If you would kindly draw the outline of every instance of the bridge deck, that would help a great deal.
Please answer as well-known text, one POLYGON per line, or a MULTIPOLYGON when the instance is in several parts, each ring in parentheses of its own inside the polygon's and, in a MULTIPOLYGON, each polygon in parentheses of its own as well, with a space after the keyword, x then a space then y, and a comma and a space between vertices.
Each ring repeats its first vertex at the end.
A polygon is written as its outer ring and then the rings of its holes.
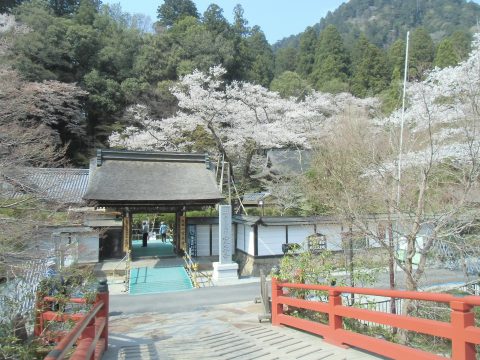
POLYGON ((263 312, 261 305, 250 302, 237 303, 200 308, 193 311, 173 314, 148 314, 121 316, 112 316, 110 324, 110 348, 104 357, 105 360, 152 359, 184 359, 188 358, 205 359, 300 359, 304 360, 323 359, 333 360, 340 359, 358 360, 377 359, 382 358, 353 348, 345 349, 325 343, 322 338, 285 327, 274 327, 269 323, 259 323, 257 315, 263 312))

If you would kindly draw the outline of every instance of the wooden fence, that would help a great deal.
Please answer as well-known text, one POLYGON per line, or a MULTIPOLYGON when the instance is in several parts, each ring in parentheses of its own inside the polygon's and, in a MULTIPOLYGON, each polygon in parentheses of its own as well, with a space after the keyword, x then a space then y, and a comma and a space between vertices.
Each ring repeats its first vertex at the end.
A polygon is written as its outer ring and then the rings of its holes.
POLYGON ((480 328, 476 327, 473 308, 480 305, 480 296, 457 297, 449 294, 372 289, 368 288, 340 287, 287 283, 283 283, 272 277, 272 325, 279 325, 283 324, 319 335, 323 336, 325 341, 338 345, 349 345, 395 359, 445 359, 444 357, 434 354, 345 329, 343 323, 344 318, 356 319, 439 337, 451 340, 452 354, 452 359, 459 360, 474 360, 476 356, 476 345, 480 344, 480 328), (392 314, 342 305, 342 297, 344 293, 386 297, 397 299, 407 299, 449 304, 451 311, 450 322, 425 319, 402 315, 392 314), (284 306, 307 310, 327 314, 328 318, 327 324, 293 316, 284 313, 284 306), (300 297, 294 297, 292 289, 308 291, 322 291, 328 294, 328 302, 306 300, 300 297))

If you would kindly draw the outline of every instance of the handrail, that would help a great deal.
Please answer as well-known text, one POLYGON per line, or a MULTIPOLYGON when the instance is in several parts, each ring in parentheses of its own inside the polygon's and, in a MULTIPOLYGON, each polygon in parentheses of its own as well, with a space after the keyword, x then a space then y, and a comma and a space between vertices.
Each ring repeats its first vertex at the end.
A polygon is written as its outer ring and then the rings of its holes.
MULTIPOLYGON (((190 255, 186 252, 183 258, 185 262, 185 268, 189 276, 192 280, 192 283, 194 287, 198 288, 200 287, 200 283, 199 278, 202 277, 207 279, 207 284, 213 285, 212 278, 212 276, 201 271, 199 271, 199 268, 198 263, 193 260, 190 255)), ((204 284, 204 282, 201 283, 204 284)))
MULTIPOLYGON (((287 288, 292 288, 319 291, 324 291, 335 290, 336 292, 347 293, 351 293, 365 295, 379 296, 397 298, 402 298, 414 300, 433 301, 443 303, 447 303, 458 300, 460 297, 449 294, 425 292, 407 291, 382 289, 349 287, 334 287, 326 285, 303 284, 293 283, 277 283, 281 286, 287 288)), ((460 298, 463 300, 472 301, 472 305, 480 306, 480 297, 471 295, 460 298)))
MULTIPOLYGON (((45 360, 52 360, 63 359, 69 350, 77 343, 77 346, 74 352, 69 358, 73 360, 90 359, 99 360, 108 348, 108 325, 109 299, 108 286, 106 280, 102 280, 99 287, 96 300, 92 308, 87 314, 63 314, 46 310, 45 304, 49 302, 55 302, 59 299, 50 296, 42 297, 37 300, 37 314, 35 326, 35 335, 39 336, 45 332, 45 324, 45 320, 49 321, 64 322, 71 320, 77 322, 72 330, 65 334, 55 347, 45 358, 45 360)), ((74 303, 87 304, 86 299, 82 298, 72 298, 67 300, 68 303, 74 303)), ((45 333, 48 335, 49 331, 45 333)))
POLYGON ((128 293, 129 289, 130 270, 131 268, 131 250, 128 250, 126 255, 127 259, 126 258, 125 268, 124 291, 128 293))
POLYGON ((122 263, 127 261, 129 257, 130 253, 130 250, 129 250, 122 259, 118 261, 118 262, 115 266, 112 272, 112 277, 115 278, 115 273, 119 267, 122 263))
MULTIPOLYGON (((84 316, 82 320, 78 322, 74 328, 65 336, 45 358, 44 360, 52 360, 63 359, 64 355, 68 352, 82 334, 82 333, 92 320, 102 308, 104 305, 103 301, 100 301, 92 308, 88 314, 84 316)), ((103 326, 100 330, 100 333, 103 329, 103 326)))
POLYGON ((456 360, 474 360, 476 356, 475 344, 480 344, 480 328, 475 327, 475 319, 472 310, 473 306, 480 306, 480 296, 474 296, 458 297, 453 295, 435 293, 347 287, 337 287, 321 285, 283 283, 272 277, 272 325, 279 325, 283 324, 323 336, 325 341, 338 345, 344 344, 353 346, 395 359, 413 358, 418 359, 446 359, 440 356, 384 340, 349 331, 343 328, 343 318, 357 319, 440 337, 452 340, 452 358, 456 360), (392 314, 346 306, 342 304, 342 293, 347 293, 436 302, 449 304, 451 311, 450 322, 423 319, 410 316, 392 314), (328 325, 291 316, 283 313, 283 305, 315 311, 328 314, 328 325), (298 289, 318 291, 324 291, 328 293, 328 302, 314 301, 284 295, 284 289, 298 289))
POLYGON ((192 280, 193 285, 195 288, 199 288, 199 285, 197 279, 196 273, 198 269, 198 264, 194 262, 190 255, 186 251, 185 254, 183 258, 185 262, 186 266, 185 267, 187 272, 192 280))

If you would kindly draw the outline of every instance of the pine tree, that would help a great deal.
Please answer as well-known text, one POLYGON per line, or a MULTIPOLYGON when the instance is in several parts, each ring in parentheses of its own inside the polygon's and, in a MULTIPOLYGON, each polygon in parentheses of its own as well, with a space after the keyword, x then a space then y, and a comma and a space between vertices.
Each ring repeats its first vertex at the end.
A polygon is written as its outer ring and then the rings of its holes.
POLYGON ((157 17, 161 26, 169 27, 173 25, 178 21, 185 17, 190 16, 197 18, 199 17, 196 6, 194 2, 190 0, 165 0, 163 4, 158 7, 157 12, 157 17))
POLYGON ((435 66, 442 68, 458 64, 459 59, 455 52, 453 45, 450 39, 446 38, 440 42, 437 48, 434 63, 435 66))
POLYGON ((228 22, 223 15, 223 9, 218 6, 219 5, 214 4, 210 4, 206 10, 203 15, 203 23, 208 30, 216 34, 220 34, 228 31, 229 27, 228 22))
POLYGON ((420 27, 413 31, 410 42, 409 59, 409 78, 419 80, 423 77, 424 73, 432 68, 434 58, 435 48, 432 38, 424 28, 420 27))
POLYGON ((272 50, 266 39, 264 34, 258 26, 254 26, 250 32, 250 36, 246 39, 246 43, 248 51, 248 56, 250 60, 251 64, 250 68, 247 74, 247 81, 258 84, 268 87, 273 77, 274 63, 274 59, 272 50))
POLYGON ((312 72, 315 60, 315 51, 316 45, 318 40, 316 31, 312 27, 308 27, 303 33, 300 38, 300 42, 297 60, 296 70, 298 74, 305 78, 307 78, 312 72))
POLYGON ((458 30, 460 31, 456 31, 449 37, 451 41, 456 55, 460 61, 465 60, 469 55, 471 50, 472 36, 469 32, 458 30))
POLYGON ((327 91, 343 91, 347 89, 343 87, 348 82, 349 71, 349 58, 341 36, 335 26, 330 25, 320 33, 318 44, 316 48, 314 68, 312 75, 316 89, 327 91), (329 87, 331 83, 335 84, 334 88, 329 87), (340 85, 339 89, 336 88, 340 85))
POLYGON ((385 54, 377 47, 369 42, 367 38, 362 34, 356 44, 353 53, 352 59, 353 67, 352 90, 353 94, 360 97, 371 96, 379 93, 388 87, 389 79, 389 70, 385 54))
POLYGON ((278 49, 275 55, 275 75, 279 75, 286 71, 294 72, 296 68, 297 58, 297 49, 292 46, 278 49))
POLYGON ((392 72, 396 71, 400 71, 400 76, 404 76, 403 75, 405 63, 405 58, 406 44, 403 39, 398 39, 391 45, 387 52, 388 61, 392 72))

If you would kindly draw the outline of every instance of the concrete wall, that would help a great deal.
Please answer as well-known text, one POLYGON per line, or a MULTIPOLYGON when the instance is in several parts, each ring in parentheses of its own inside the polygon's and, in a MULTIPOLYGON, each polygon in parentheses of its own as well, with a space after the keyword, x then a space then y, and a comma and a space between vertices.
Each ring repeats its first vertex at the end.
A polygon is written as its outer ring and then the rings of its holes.
POLYGON ((260 269, 263 269, 265 275, 269 274, 273 266, 278 266, 280 262, 282 256, 262 258, 255 258, 255 257, 238 251, 234 257, 234 261, 239 264, 239 276, 260 276, 260 269))

